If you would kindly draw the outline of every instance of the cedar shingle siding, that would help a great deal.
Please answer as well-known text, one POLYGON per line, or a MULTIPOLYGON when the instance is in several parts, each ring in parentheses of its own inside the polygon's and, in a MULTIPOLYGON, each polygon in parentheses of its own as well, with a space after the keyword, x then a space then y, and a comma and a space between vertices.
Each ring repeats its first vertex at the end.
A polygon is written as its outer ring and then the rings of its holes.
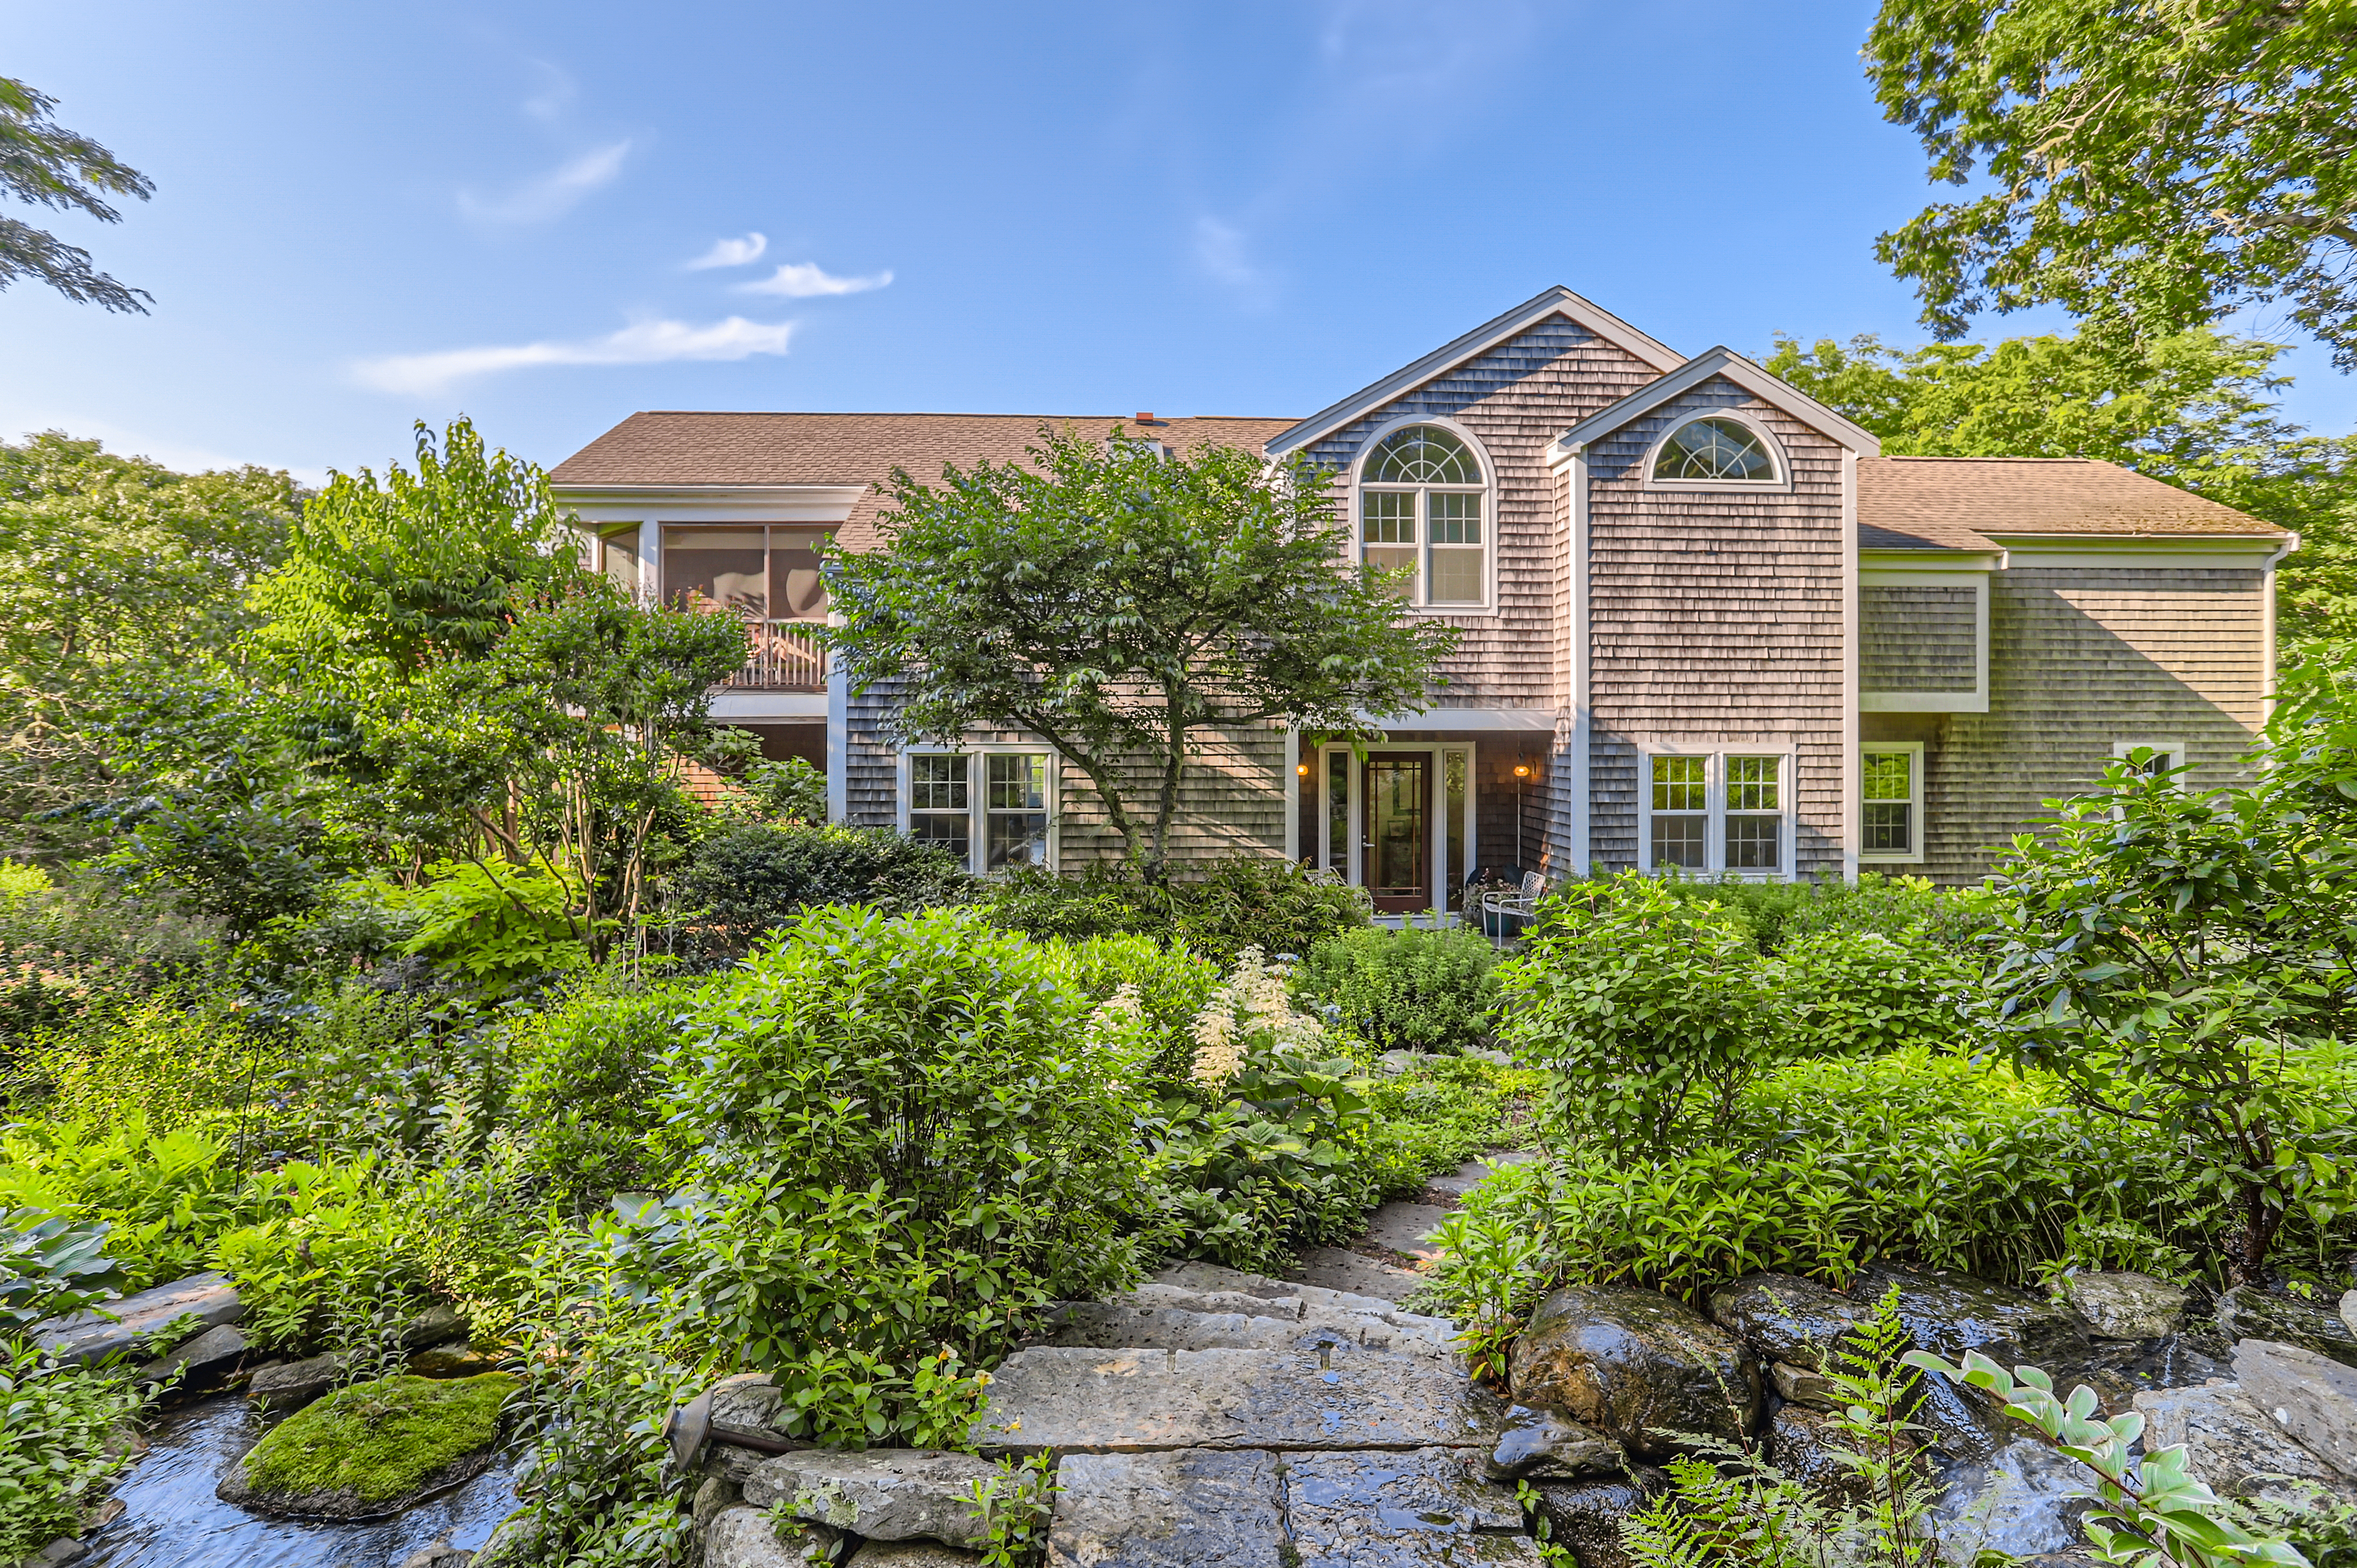
MULTIPOLYGON (((1551 290, 1308 420, 1188 417, 1137 429, 1181 452, 1211 441, 1303 455, 1345 478, 1337 501, 1353 518, 1346 478, 1378 430, 1415 420, 1445 420, 1473 437, 1493 481, 1485 528, 1496 598, 1475 613, 1438 613, 1462 635, 1436 703, 1447 712, 1394 721, 1391 741, 1475 744, 1475 865, 1609 871, 1639 865, 1643 748, 1792 751, 1795 834, 1787 863, 1801 876, 1841 873, 1855 808, 1853 741, 1919 741, 1925 746, 1923 860, 1898 867, 1953 882, 1978 876, 2046 799, 2093 782, 2121 741, 2186 746, 2200 785, 2235 779, 2272 680, 2269 556, 2287 537, 2270 524, 2109 464, 2076 459, 1881 457, 1867 434, 1723 349, 1686 360, 1566 291, 1551 290), (1742 410, 1781 443, 1791 484, 1775 489, 1648 489, 1641 458, 1675 423, 1714 410, 1742 410), (1913 693, 1936 708, 1975 689, 1976 585, 1989 595, 1986 713, 1859 713, 1862 694, 1913 693), (1573 686, 1576 660, 1586 661, 1584 706, 1573 686)), ((930 481, 946 462, 1018 459, 1046 423, 1091 438, 1122 422, 1111 416, 646 413, 633 415, 550 473, 560 498, 597 528, 684 521, 832 521, 845 549, 879 548, 880 480, 899 466, 930 481)), ((1282 730, 1207 736, 1187 777, 1172 851, 1178 859, 1284 852, 1289 811, 1303 826, 1302 854, 1321 841, 1325 777, 1292 778, 1282 730)), ((890 682, 850 699, 835 747, 848 821, 888 827, 901 821, 899 750, 885 731, 894 697, 890 682)), ((1058 832, 1066 868, 1121 853, 1084 775, 1061 764, 1058 832)), ((1131 770, 1131 803, 1150 811, 1151 779, 1131 770)))

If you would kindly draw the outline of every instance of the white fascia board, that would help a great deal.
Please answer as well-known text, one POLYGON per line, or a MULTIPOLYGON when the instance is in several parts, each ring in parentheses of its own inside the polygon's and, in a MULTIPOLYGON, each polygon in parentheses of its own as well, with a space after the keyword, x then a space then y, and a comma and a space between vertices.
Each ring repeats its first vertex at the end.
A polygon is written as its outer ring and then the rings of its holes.
POLYGON ((1985 574, 2004 569, 2006 556, 2003 552, 1881 550, 1862 548, 1857 553, 1858 568, 1867 581, 1890 581, 1893 574, 1915 575, 1947 574, 1985 574))
POLYGON ((867 491, 865 485, 772 485, 586 486, 551 485, 551 492, 560 506, 587 523, 657 520, 668 521, 836 522, 847 520, 854 505, 867 491))
POLYGON ((1296 451, 1422 384, 1491 349, 1553 315, 1560 315, 1665 373, 1681 363, 1676 352, 1568 289, 1556 285, 1405 367, 1291 426, 1267 442, 1263 450, 1272 458, 1296 451))
POLYGON ((1713 378, 1721 377, 1815 429, 1858 456, 1879 456, 1879 438, 1832 409, 1803 393, 1729 349, 1719 345, 1665 373, 1662 378, 1609 405, 1569 429, 1545 450, 1548 460, 1559 460, 1713 378))
POLYGON ((829 697, 825 692, 803 693, 726 693, 712 698, 709 715, 716 720, 731 723, 787 722, 824 723, 829 717, 829 697))
POLYGON ((1359 715, 1367 725, 1385 730, 1542 733, 1554 734, 1559 714, 1553 707, 1448 707, 1428 709, 1408 714, 1359 715))
POLYGON ((2005 547, 2012 565, 2056 567, 2189 567, 2265 568, 2286 550, 2286 539, 2281 535, 2089 534, 2035 534, 1990 532, 1987 537, 2005 547))

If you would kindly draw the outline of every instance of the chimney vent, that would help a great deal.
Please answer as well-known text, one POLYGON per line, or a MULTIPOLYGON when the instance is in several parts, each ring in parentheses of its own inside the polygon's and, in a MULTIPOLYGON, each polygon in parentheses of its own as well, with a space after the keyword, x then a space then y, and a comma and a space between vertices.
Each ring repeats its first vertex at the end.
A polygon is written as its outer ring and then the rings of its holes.
POLYGON ((1158 423, 1152 412, 1137 412, 1135 416, 1135 423, 1141 424, 1151 424, 1158 423))

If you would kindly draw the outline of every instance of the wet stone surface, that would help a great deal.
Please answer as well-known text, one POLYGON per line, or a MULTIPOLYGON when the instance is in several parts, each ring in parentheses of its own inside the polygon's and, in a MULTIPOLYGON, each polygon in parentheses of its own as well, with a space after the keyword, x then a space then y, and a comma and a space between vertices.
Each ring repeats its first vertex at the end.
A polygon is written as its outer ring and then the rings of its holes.
POLYGON ((1582 1568, 1628 1568, 1631 1563, 1621 1540, 1621 1521, 1670 1487, 1669 1477, 1658 1469, 1639 1466, 1628 1477, 1568 1483, 1545 1483, 1538 1485, 1539 1513, 1548 1525, 1550 1542, 1570 1550, 1582 1568))
POLYGON ((2300 1300, 2244 1284, 2227 1290, 2219 1298, 2216 1315, 2219 1332, 2229 1345, 2246 1338, 2299 1346, 2352 1367, 2357 1367, 2357 1338, 2330 1302, 2300 1300))
POLYGON ((2037 1365, 2063 1380, 2087 1361, 2091 1348, 2086 1331, 2068 1307, 2030 1293, 1945 1271, 1918 1271, 1870 1263, 1852 1287, 1850 1298, 1870 1309, 1894 1283, 1899 1287, 1898 1315, 1914 1346, 1953 1361, 1975 1350, 2009 1369, 2021 1364, 2037 1365))
POLYGON ((1468 1472, 1465 1455, 1449 1449, 1427 1448, 1403 1453, 1311 1453, 1287 1456, 1285 1477, 1285 1512, 1301 1568, 1446 1568, 1476 1564, 1539 1564, 1543 1560, 1523 1530, 1521 1510, 1511 1489, 1484 1483, 1468 1472))
POLYGON ((1265 1451, 1179 1451, 1140 1454, 1076 1455, 1064 1457, 1058 1470, 1059 1491, 1047 1550, 1050 1568, 1283 1568, 1287 1544, 1277 1455, 1265 1451))
POLYGON ((1840 1345, 1855 1324, 1871 1316, 1873 1301, 1855 1301, 1811 1280, 1786 1274, 1759 1273, 1711 1292, 1708 1300, 1711 1318, 1743 1340, 1759 1358, 1812 1370, 1822 1369, 1826 1354, 1840 1345))
POLYGON ((1690 1307, 1660 1293, 1618 1285, 1568 1288, 1553 1294, 1535 1311, 1512 1358, 1515 1401, 1525 1405, 1554 1409, 1625 1445, 1640 1457, 1661 1458, 1674 1451, 1674 1441, 1664 1433, 1694 1433, 1740 1441, 1757 1430, 1763 1395, 1759 1366, 1738 1340, 1690 1307))

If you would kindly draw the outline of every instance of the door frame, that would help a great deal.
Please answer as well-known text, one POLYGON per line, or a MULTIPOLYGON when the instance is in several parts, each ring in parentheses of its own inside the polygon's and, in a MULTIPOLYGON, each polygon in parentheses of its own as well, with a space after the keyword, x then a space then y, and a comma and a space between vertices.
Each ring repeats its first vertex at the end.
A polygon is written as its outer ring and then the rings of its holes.
MULTIPOLYGON (((1461 882, 1467 871, 1481 863, 1476 835, 1480 779, 1476 742, 1398 742, 1383 740, 1364 743, 1359 749, 1368 753, 1425 753, 1432 757, 1429 777, 1433 799, 1428 815, 1434 915, 1447 916, 1452 882, 1461 882), (1446 799, 1448 756, 1453 752, 1465 756, 1466 787, 1462 822, 1463 865, 1449 864, 1446 799)), ((1365 828, 1364 774, 1349 743, 1329 743, 1320 747, 1315 782, 1315 865, 1335 870, 1351 886, 1365 886, 1361 848, 1365 828), (1331 790, 1337 774, 1347 781, 1347 810, 1343 845, 1333 844, 1331 790)))

